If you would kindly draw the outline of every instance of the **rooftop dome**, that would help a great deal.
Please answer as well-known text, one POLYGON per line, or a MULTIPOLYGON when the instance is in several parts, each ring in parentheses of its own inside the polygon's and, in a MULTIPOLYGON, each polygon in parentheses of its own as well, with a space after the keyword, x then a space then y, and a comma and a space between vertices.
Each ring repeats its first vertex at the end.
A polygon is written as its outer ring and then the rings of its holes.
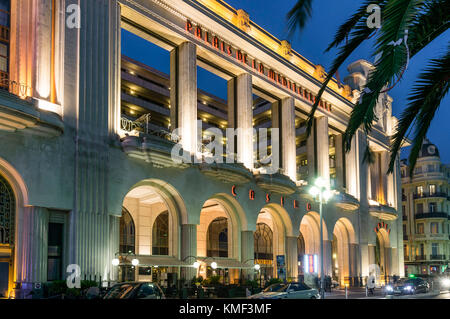
POLYGON ((425 138, 422 145, 421 149, 419 152, 419 158, 424 157, 432 157, 436 156, 439 157, 439 152, 437 147, 426 138, 425 138))

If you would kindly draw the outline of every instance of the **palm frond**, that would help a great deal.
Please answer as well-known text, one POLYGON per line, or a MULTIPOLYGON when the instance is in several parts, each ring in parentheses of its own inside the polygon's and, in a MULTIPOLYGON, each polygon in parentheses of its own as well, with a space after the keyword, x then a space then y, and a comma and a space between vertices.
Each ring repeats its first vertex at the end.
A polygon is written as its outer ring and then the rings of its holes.
POLYGON ((438 59, 432 59, 428 68, 420 75, 411 95, 408 99, 410 102, 408 107, 402 115, 394 138, 389 168, 389 172, 393 172, 395 161, 397 155, 406 132, 415 119, 413 143, 409 158, 409 167, 411 176, 415 167, 418 155, 427 132, 434 116, 440 105, 442 100, 448 92, 450 87, 449 81, 450 73, 450 46, 445 55, 438 59))
POLYGON ((450 25, 449 13, 450 11, 450 1, 446 0, 433 0, 425 3, 423 7, 423 13, 421 11, 410 28, 410 37, 409 37, 411 57, 412 57, 441 34, 449 29, 450 25))
POLYGON ((312 127, 315 113, 317 109, 322 96, 326 89, 328 84, 335 74, 339 68, 354 51, 375 31, 372 29, 367 28, 364 24, 360 24, 352 33, 352 37, 348 44, 340 49, 337 57, 333 62, 331 67, 316 97, 316 101, 313 105, 309 114, 307 125, 307 131, 308 137, 311 133, 312 127))
POLYGON ((362 125, 364 130, 367 134, 371 131, 373 122, 375 118, 374 109, 378 100, 378 98, 384 87, 391 85, 400 78, 404 71, 405 66, 407 62, 407 50, 406 45, 391 45, 405 37, 405 32, 413 22, 416 15, 421 9, 423 5, 423 0, 393 0, 388 1, 384 9, 384 22, 381 29, 381 33, 377 40, 377 48, 374 55, 382 54, 374 70, 370 72, 366 87, 369 94, 363 94, 361 103, 357 104, 353 110, 344 137, 345 150, 349 152, 351 145, 351 140, 358 128, 362 125))
POLYGON ((297 2, 293 8, 289 11, 287 15, 288 25, 289 36, 293 35, 297 29, 302 30, 306 24, 306 23, 312 15, 312 6, 313 0, 297 0, 297 2))
POLYGON ((334 47, 338 47, 350 34, 358 23, 362 21, 365 22, 369 14, 367 12, 367 7, 371 4, 378 4, 381 9, 388 0, 380 0, 376 1, 372 0, 369 0, 364 2, 361 6, 345 23, 341 25, 337 31, 333 40, 329 45, 325 51, 326 53, 334 47))

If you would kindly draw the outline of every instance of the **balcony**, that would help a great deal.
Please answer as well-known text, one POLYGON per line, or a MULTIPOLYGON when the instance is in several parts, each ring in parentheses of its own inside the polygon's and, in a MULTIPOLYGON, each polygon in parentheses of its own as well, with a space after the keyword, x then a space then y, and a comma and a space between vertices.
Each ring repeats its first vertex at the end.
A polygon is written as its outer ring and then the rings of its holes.
POLYGON ((382 220, 390 221, 395 220, 398 218, 398 214, 395 208, 385 205, 377 204, 379 205, 370 205, 369 208, 369 213, 374 217, 378 218, 382 220))
POLYGON ((414 199, 429 198, 442 198, 446 199, 448 196, 448 194, 441 192, 437 192, 433 193, 422 193, 420 194, 414 193, 413 196, 414 199))
POLYGON ((0 89, 0 131, 15 132, 25 130, 32 134, 45 137, 52 137, 61 135, 64 130, 64 125, 60 116, 52 112, 45 111, 38 108, 34 101, 30 98, 23 99, 18 97, 18 95, 11 93, 14 88, 9 85, 9 91, 5 89, 0 89))
POLYGON ((448 217, 448 213, 444 212, 433 212, 429 213, 420 213, 415 215, 415 219, 425 219, 432 218, 447 219, 448 217))
POLYGON ((296 183, 292 181, 289 177, 285 175, 280 173, 270 174, 265 174, 259 173, 255 175, 256 184, 261 188, 268 192, 280 194, 285 195, 291 195, 297 191, 297 187, 296 183))
POLYGON ((121 145, 124 152, 131 157, 146 161, 156 167, 166 168, 169 167, 186 168, 190 164, 183 163, 179 163, 173 160, 171 154, 173 148, 177 143, 176 139, 169 131, 151 129, 149 123, 149 117, 144 116, 136 121, 132 121, 122 117, 121 126, 122 130, 126 132, 124 137, 121 140, 121 145))
POLYGON ((446 255, 430 255, 430 260, 446 260, 446 255))
POLYGON ((418 261, 424 261, 426 260, 426 256, 424 255, 417 255, 416 257, 415 255, 415 260, 418 261))
POLYGON ((336 206, 343 209, 348 211, 352 211, 356 210, 360 207, 360 203, 359 202, 356 198, 351 195, 346 193, 347 192, 341 192, 339 193, 334 195, 333 200, 336 206))
POLYGON ((207 176, 217 179, 223 182, 239 185, 249 182, 253 177, 252 172, 246 168, 243 164, 239 163, 213 163, 209 164, 205 163, 202 163, 197 166, 201 172, 207 176))

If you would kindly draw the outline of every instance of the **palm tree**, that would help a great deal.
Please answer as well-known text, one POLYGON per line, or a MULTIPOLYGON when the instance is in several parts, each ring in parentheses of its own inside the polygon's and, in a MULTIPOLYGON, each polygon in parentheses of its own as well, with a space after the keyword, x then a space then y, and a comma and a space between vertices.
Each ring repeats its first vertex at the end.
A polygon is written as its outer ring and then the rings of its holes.
MULTIPOLYGON (((348 126, 343 136, 344 147, 347 152, 350 150, 352 138, 361 126, 366 134, 370 133, 373 121, 377 119, 374 111, 379 95, 390 91, 402 77, 413 57, 449 28, 450 0, 371 0, 364 1, 360 8, 343 24, 338 28, 333 41, 329 45, 326 51, 336 47, 339 51, 324 81, 309 115, 308 124, 308 135, 310 134, 314 116, 321 97, 331 79, 348 57, 365 41, 371 38, 376 37, 373 55, 376 61, 374 70, 370 73, 361 98, 352 111, 348 126), (367 27, 367 19, 372 14, 367 12, 367 7, 372 4, 378 5, 382 11, 383 21, 380 29, 367 27)), ((450 63, 450 42, 447 46, 447 51, 443 56, 430 60, 429 65, 418 78, 408 99, 408 105, 401 115, 391 145, 391 158, 388 173, 393 173, 395 162, 405 138, 412 134, 412 147, 409 158, 411 176, 414 169, 421 146, 435 114, 449 89, 450 63)), ((312 14, 312 0, 297 0, 296 4, 287 15, 289 31, 291 35, 298 29, 302 29, 312 14)), ((371 154, 367 146, 366 154, 371 154)))

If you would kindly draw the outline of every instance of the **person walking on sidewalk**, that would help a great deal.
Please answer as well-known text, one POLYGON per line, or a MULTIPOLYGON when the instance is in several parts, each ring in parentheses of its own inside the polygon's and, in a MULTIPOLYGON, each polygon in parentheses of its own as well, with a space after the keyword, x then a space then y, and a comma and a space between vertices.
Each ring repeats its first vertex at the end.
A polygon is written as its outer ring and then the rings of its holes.
POLYGON ((375 283, 375 277, 374 275, 370 275, 368 279, 367 286, 368 290, 370 295, 374 295, 375 283))

